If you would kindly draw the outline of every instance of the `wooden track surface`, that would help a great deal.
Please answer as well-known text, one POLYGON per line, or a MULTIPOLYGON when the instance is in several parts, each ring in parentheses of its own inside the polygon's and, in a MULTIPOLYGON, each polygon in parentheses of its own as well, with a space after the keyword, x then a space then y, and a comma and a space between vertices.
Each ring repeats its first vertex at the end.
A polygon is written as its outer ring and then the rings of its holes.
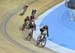
POLYGON ((23 23, 23 19, 24 21, 25 16, 30 15, 31 15, 31 11, 33 8, 37 9, 36 19, 37 17, 38 16, 44 12, 51 7, 52 7, 62 1, 63 0, 0 0, 0 53, 36 53, 34 52, 39 53, 43 53, 41 52, 46 53, 55 53, 57 52, 44 48, 39 48, 35 46, 35 42, 33 40, 29 42, 25 40, 24 39, 24 38, 27 34, 28 31, 26 30, 25 32, 21 32, 19 29, 19 28, 23 23), (9 14, 12 10, 13 13, 15 10, 13 12, 13 9, 18 9, 16 8, 21 7, 25 4, 29 4, 29 7, 27 11, 24 16, 19 16, 19 14, 21 11, 18 12, 18 13, 11 17, 6 26, 6 30, 8 34, 12 37, 13 41, 8 37, 9 38, 3 37, 7 34, 3 34, 3 32, 1 28, 1 24, 4 22, 6 22, 4 21, 9 19, 6 17, 5 16, 9 14), (19 42, 17 43, 13 42, 16 40, 16 42, 19 42), (24 49, 23 47, 24 45, 24 49))

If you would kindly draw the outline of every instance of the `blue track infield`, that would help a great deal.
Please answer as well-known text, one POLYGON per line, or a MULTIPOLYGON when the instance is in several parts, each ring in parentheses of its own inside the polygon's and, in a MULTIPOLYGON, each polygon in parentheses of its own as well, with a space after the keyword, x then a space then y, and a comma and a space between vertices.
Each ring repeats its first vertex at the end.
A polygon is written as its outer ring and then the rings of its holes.
POLYGON ((48 39, 53 42, 60 45, 65 47, 68 48, 75 50, 75 22, 71 22, 69 19, 70 17, 69 13, 68 8, 65 7, 65 5, 62 5, 60 6, 54 10, 54 11, 50 13, 46 16, 45 17, 41 23, 40 26, 44 25, 48 25, 49 29, 49 35, 48 39))

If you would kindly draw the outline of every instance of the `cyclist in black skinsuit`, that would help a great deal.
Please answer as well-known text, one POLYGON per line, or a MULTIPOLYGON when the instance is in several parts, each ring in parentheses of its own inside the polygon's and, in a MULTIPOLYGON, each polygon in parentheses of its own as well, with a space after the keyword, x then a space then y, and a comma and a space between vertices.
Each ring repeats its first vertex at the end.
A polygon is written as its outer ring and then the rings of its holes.
POLYGON ((42 45, 44 47, 46 43, 46 34, 48 38, 49 34, 48 36, 48 26, 46 25, 41 28, 40 29, 40 34, 37 38, 37 47, 40 43, 40 42, 44 40, 45 42, 44 46, 42 45))

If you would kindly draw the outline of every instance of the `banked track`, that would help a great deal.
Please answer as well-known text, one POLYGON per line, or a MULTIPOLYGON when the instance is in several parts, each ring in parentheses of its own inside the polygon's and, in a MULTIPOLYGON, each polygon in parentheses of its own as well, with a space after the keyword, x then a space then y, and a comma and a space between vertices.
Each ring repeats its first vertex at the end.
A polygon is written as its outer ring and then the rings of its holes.
MULTIPOLYGON (((6 26, 11 17, 17 14, 22 8, 23 7, 19 7, 9 12, 5 15, 4 14, 4 19, 1 24, 0 26, 1 32, 2 33, 4 38, 13 44, 15 44, 15 46, 18 46, 20 48, 31 51, 31 53, 38 53, 38 52, 28 48, 18 42, 11 37, 12 36, 8 34, 6 28, 6 26)), ((29 3, 30 4, 34 3, 36 1, 29 3)))
MULTIPOLYGON (((2 36, 7 40, 13 44, 14 44, 20 48, 31 51, 33 53, 37 53, 37 52, 26 47, 15 40, 7 33, 6 26, 11 17, 17 14, 23 7, 24 6, 20 7, 19 7, 9 12, 6 12, 8 13, 4 15, 4 19, 0 25, 1 32, 3 35, 2 36)), ((35 2, 37 2, 35 1, 37 0, 33 1, 27 4, 29 4, 29 5, 35 2)))
POLYGON ((0 26, 1 32, 2 33, 4 38, 7 38, 5 39, 19 47, 24 49, 27 50, 34 52, 32 53, 37 53, 37 52, 30 49, 22 45, 11 37, 7 32, 6 30, 6 26, 11 17, 20 11, 22 8, 18 8, 14 10, 13 10, 10 12, 6 14, 4 18, 7 18, 5 19, 4 19, 0 26), (17 11, 17 9, 18 9, 18 10, 17 11), (13 13, 13 11, 14 11, 14 12, 13 13))

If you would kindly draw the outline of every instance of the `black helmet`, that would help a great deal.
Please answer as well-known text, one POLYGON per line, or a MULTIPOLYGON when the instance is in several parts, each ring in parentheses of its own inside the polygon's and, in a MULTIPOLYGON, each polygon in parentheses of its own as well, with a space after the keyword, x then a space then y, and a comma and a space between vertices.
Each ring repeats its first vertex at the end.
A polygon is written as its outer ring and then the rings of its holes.
POLYGON ((42 28, 47 29, 48 29, 48 26, 46 25, 42 28))

